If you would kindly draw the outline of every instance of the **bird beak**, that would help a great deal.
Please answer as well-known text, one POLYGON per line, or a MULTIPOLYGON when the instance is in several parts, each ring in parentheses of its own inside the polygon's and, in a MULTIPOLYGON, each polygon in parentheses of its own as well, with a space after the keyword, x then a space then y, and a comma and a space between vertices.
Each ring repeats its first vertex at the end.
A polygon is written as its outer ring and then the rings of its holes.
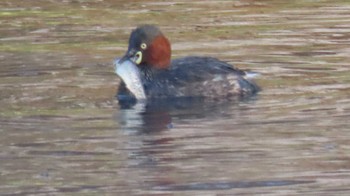
POLYGON ((129 57, 126 55, 125 54, 122 58, 118 59, 117 59, 114 61, 114 65, 121 64, 127 60, 129 60, 129 57))
POLYGON ((141 51, 138 51, 134 49, 129 49, 125 55, 120 59, 120 63, 122 63, 127 60, 129 60, 138 65, 142 62, 142 56, 143 56, 141 51))

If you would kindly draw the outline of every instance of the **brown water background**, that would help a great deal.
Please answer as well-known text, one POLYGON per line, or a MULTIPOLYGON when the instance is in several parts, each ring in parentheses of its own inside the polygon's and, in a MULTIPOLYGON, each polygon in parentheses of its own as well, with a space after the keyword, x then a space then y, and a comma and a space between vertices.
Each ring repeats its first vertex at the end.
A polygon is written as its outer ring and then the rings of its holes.
POLYGON ((276 0, 204 1, 164 1, 60 0, 43 1, 1 0, 0 5, 0 195, 14 196, 31 195, 269 195, 350 195, 350 2, 346 0, 307 0, 285 1, 276 0), (241 102, 213 104, 168 105, 160 107, 121 109, 114 98, 119 80, 114 73, 112 60, 125 52, 130 31, 138 24, 158 24, 172 43, 173 58, 190 55, 211 56, 229 62, 242 69, 252 70, 262 74, 255 80, 264 90, 257 96, 241 102))

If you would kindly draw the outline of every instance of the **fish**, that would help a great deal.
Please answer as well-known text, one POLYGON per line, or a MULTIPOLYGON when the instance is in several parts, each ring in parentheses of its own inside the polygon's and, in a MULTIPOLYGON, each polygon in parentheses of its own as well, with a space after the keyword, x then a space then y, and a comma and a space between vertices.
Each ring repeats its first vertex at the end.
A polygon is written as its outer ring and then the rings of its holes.
POLYGON ((116 59, 114 62, 115 69, 115 73, 122 79, 126 86, 129 91, 134 95, 137 100, 145 100, 146 98, 145 89, 144 91, 143 83, 142 83, 139 69, 135 63, 134 63, 130 60, 126 60, 116 59))

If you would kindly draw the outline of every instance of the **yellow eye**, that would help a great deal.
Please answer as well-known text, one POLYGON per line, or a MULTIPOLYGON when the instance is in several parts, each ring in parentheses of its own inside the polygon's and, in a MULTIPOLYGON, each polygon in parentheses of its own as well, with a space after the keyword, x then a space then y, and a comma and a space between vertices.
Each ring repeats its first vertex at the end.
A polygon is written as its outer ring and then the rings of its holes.
POLYGON ((140 47, 141 47, 141 49, 145 50, 147 47, 148 46, 144 43, 142 43, 140 47))

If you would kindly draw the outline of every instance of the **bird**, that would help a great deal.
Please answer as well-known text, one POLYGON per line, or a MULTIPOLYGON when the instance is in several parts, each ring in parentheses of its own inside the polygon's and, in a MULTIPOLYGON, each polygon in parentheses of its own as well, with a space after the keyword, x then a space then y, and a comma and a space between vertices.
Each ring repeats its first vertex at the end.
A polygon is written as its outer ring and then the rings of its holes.
POLYGON ((180 98, 200 98, 212 100, 248 97, 254 95, 260 91, 260 87, 253 81, 249 77, 250 74, 214 57, 200 56, 188 56, 171 60, 171 45, 168 39, 157 26, 147 24, 139 26, 131 32, 127 51, 123 57, 117 58, 114 62, 116 74, 122 79, 116 96, 118 100, 128 100, 132 99, 137 100, 167 99, 180 98))

